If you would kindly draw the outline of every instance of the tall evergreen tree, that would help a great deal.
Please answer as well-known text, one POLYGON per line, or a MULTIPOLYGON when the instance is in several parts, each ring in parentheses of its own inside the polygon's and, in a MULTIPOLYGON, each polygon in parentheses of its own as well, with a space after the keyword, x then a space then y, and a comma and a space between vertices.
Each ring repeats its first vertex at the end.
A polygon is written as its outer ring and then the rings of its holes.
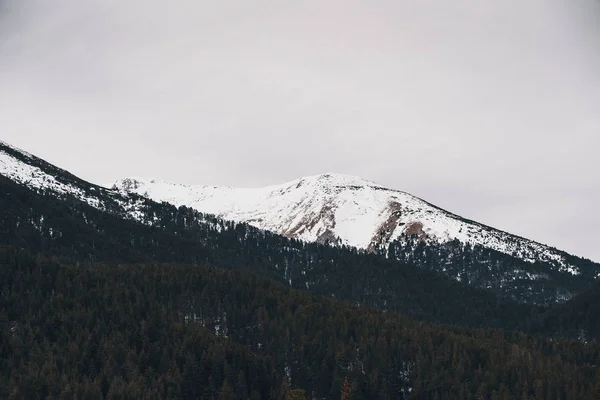
POLYGON ((219 396, 218 400, 234 400, 235 397, 227 379, 225 379, 222 384, 219 392, 219 396))
POLYGON ((352 387, 347 377, 346 377, 343 384, 342 389, 341 396, 341 400, 351 400, 352 396, 352 387))

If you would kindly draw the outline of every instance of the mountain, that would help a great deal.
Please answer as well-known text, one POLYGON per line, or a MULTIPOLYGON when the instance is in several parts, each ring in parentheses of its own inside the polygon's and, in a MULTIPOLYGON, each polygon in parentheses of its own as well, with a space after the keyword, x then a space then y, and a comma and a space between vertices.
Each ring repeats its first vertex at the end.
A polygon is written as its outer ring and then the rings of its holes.
MULTIPOLYGON (((0 175, 5 177, 3 206, 6 243, 23 246, 37 243, 35 251, 54 251, 58 247, 82 260, 110 256, 115 261, 135 262, 151 259, 197 263, 212 259, 220 265, 252 265, 256 271, 294 286, 336 295, 376 307, 398 309, 413 315, 443 318, 439 309, 426 311, 418 300, 428 292, 422 280, 441 283, 436 276, 443 275, 464 284, 447 290, 438 288, 443 293, 459 292, 470 286, 492 293, 505 301, 545 306, 566 301, 589 288, 600 273, 600 265, 456 216, 405 193, 395 191, 355 178, 330 174, 308 178, 266 189, 192 188, 180 185, 161 184, 170 190, 170 195, 151 195, 139 181, 125 181, 117 188, 109 189, 87 182, 22 150, 0 142, 0 175), (344 270, 358 279, 365 273, 359 266, 378 269, 359 287, 349 281, 334 288, 331 278, 344 270), (285 249, 274 266, 272 255, 261 252, 249 261, 254 239, 266 247, 276 244, 285 249), (203 201, 209 206, 199 212, 161 202, 167 200, 179 205, 175 198, 203 201), (66 232, 86 232, 88 241, 77 241, 57 236, 66 232), (303 239, 302 243, 339 244, 323 248, 302 246, 296 239, 303 239), (401 288, 415 294, 416 298, 401 298, 394 294, 401 288), (221 246, 227 236, 236 247, 236 251, 221 246), (55 220, 59 214, 59 208, 71 225, 65 228, 63 219, 55 220), (158 243, 168 243, 182 252, 168 251, 158 243), (329 265, 311 264, 310 260, 327 263, 326 254, 332 258, 329 265), (114 255, 98 248, 98 243, 113 249, 114 255), (416 273, 415 267, 430 270, 432 274, 416 273), (17 233, 26 227, 30 240, 17 233), (402 280, 401 284, 387 281, 392 276, 402 280), (379 255, 358 259, 358 253, 379 255), (390 204, 395 204, 396 210, 390 215, 390 204), (371 235, 375 230, 379 234, 374 240, 371 235), (511 247, 515 254, 505 254, 511 247), (145 231, 139 224, 151 228, 145 231), (383 259, 396 262, 373 261, 383 259), (387 295, 376 295, 381 290, 387 295), (458 232, 458 239, 451 234, 458 232), (332 252, 324 248, 338 249, 332 252)), ((489 312, 487 304, 494 304, 496 300, 473 300, 484 307, 472 314, 478 316, 489 312)), ((495 327, 505 317, 491 316, 495 327)))
MULTIPOLYGON (((579 259, 574 261, 569 254, 556 249, 464 218, 444 210, 408 193, 383 187, 375 183, 351 176, 335 174, 324 174, 299 179, 279 185, 262 188, 239 188, 184 185, 155 180, 127 178, 118 181, 111 187, 125 194, 136 194, 177 205, 183 205, 230 220, 242 222, 289 237, 311 242, 341 244, 372 252, 386 250, 391 243, 416 235, 422 241, 428 244, 441 244, 455 241, 472 246, 479 246, 506 254, 530 263, 541 262, 548 264, 552 270, 577 275, 582 273, 579 259)), ((600 275, 599 269, 594 278, 600 275)))
POLYGON ((371 251, 388 248, 389 244, 410 235, 416 235, 426 243, 444 243, 456 240, 462 243, 481 246, 531 262, 538 261, 546 262, 563 271, 576 275, 581 273, 577 264, 572 262, 568 254, 551 247, 498 230, 453 214, 407 193, 383 187, 371 182, 347 175, 327 174, 303 178, 280 185, 263 188, 240 188, 180 185, 161 181, 126 178, 118 181, 109 189, 89 183, 26 152, 0 141, 0 174, 35 190, 50 191, 60 196, 72 196, 96 208, 134 219, 143 220, 145 198, 193 208, 203 213, 215 215, 222 219, 240 222, 289 237, 317 243, 336 243, 371 251))
POLYGON ((262 188, 240 188, 182 185, 162 181, 127 178, 117 181, 112 187, 123 193, 141 195, 157 201, 164 201, 178 206, 183 205, 230 220, 242 222, 289 237, 312 242, 326 243, 331 242, 368 250, 388 247, 389 243, 408 235, 417 235, 427 242, 443 243, 455 240, 472 245, 479 245, 529 261, 541 261, 553 263, 562 271, 579 274, 578 268, 566 260, 567 254, 551 247, 498 230, 453 214, 407 193, 383 187, 375 183, 347 175, 333 174, 324 174, 299 179, 279 185, 262 188))
POLYGON ((0 160, 6 160, 9 153, 11 162, 20 171, 36 168, 36 185, 29 185, 31 178, 20 173, 10 179, 0 173, 0 244, 64 259, 69 263, 85 266, 98 262, 114 264, 152 262, 162 262, 204 265, 238 270, 245 269, 295 288, 333 298, 344 299, 363 306, 399 312, 428 321, 475 326, 490 326, 514 329, 531 316, 538 313, 538 308, 527 304, 518 304, 489 290, 481 290, 465 282, 458 282, 418 266, 349 248, 302 242, 247 225, 221 219, 184 207, 176 207, 167 203, 158 203, 133 194, 126 197, 86 182, 31 155, 27 155, 6 145, 0 151, 0 160), (87 201, 89 194, 81 198, 80 193, 93 193, 96 201, 87 201), (52 190, 60 182, 65 184, 59 193, 52 190), (133 216, 128 213, 131 204, 137 204, 133 216))
MULTIPOLYGON (((481 246, 464 244, 455 240, 439 243, 408 234, 390 243, 387 253, 299 240, 194 210, 91 184, 32 155, 0 143, 0 356, 0 397, 19 399, 64 398, 241 398, 337 398, 347 388, 355 399, 388 398, 411 399, 470 398, 590 398, 596 384, 599 346, 584 340, 551 339, 508 330, 524 329, 544 335, 558 333, 569 320, 564 318, 557 324, 545 324, 552 315, 562 315, 579 304, 535 306, 547 293, 546 286, 576 292, 590 289, 594 280, 585 280, 585 270, 594 270, 594 264, 579 264, 580 274, 557 270, 538 280, 518 276, 510 283, 529 295, 520 305, 495 287, 480 289, 478 274, 502 288, 502 280, 494 275, 497 269, 512 271, 522 263, 548 270, 549 264, 539 261, 532 263, 481 246), (439 271, 462 269, 461 279, 450 279, 439 271)), ((593 336, 593 307, 577 319, 579 328, 593 336)), ((595 301, 593 288, 583 299, 583 304, 595 301)))

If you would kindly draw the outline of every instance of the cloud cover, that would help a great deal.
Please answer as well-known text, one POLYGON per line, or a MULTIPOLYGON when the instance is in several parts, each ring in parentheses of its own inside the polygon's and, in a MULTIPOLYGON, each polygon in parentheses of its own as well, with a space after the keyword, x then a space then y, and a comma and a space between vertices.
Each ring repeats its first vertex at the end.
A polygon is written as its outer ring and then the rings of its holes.
POLYGON ((97 183, 106 183, 124 176, 154 177, 184 183, 259 187, 325 171, 352 174, 409 192, 460 215, 600 261, 597 227, 600 222, 600 164, 597 156, 600 140, 600 4, 597 0, 458 0, 450 3, 440 0, 310 0, 291 2, 268 0, 175 1, 107 0, 0 0, 0 138, 34 153, 97 183))

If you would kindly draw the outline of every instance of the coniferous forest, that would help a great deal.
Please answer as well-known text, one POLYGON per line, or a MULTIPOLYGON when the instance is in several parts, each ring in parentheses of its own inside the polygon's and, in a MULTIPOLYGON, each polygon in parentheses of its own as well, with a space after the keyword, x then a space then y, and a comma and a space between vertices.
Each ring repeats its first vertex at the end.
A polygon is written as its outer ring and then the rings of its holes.
POLYGON ((499 330, 446 327, 429 324, 393 313, 360 308, 345 302, 312 295, 241 270, 234 271, 201 266, 139 264, 114 266, 98 264, 83 268, 4 247, 0 252, 2 285, 2 371, 0 385, 3 397, 32 399, 59 398, 119 399, 150 398, 218 399, 289 398, 293 394, 307 398, 339 398, 346 380, 353 399, 448 399, 592 399, 596 386, 599 345, 570 340, 555 340, 499 330))
POLYGON ((548 297, 557 287, 529 291, 483 290, 499 268, 476 268, 480 263, 498 265, 499 254, 461 247, 400 248, 396 243, 389 251, 393 257, 365 253, 349 248, 308 244, 166 204, 145 202, 147 220, 135 222, 68 197, 29 189, 0 176, 0 398, 17 399, 529 399, 600 399, 600 346, 596 344, 600 331, 596 318, 598 287, 586 287, 579 278, 559 284, 573 295, 573 300, 551 305, 548 297), (447 260, 449 252, 457 256, 447 275, 437 273, 431 265, 447 260), (457 281, 450 276, 468 265, 476 284, 457 281))

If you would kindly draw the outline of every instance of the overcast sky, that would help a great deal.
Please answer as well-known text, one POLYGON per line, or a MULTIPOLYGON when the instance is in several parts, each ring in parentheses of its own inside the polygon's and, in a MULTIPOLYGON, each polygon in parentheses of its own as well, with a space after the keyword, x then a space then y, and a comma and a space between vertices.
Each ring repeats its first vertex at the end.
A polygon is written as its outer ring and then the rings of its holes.
POLYGON ((293 1, 249 0, 0 0, 0 138, 34 153, 95 183, 108 183, 125 176, 153 177, 181 183, 260 187, 323 172, 349 173, 409 192, 466 217, 600 261, 600 158, 600 0, 315 0, 293 1))

